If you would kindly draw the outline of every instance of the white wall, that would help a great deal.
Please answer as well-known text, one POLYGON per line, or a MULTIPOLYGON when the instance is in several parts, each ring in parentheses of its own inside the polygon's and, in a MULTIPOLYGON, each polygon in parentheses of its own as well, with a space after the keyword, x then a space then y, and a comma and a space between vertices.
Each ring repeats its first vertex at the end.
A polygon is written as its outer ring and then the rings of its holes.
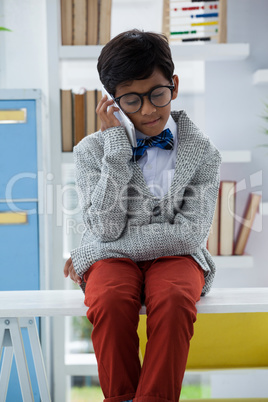
POLYGON ((45 0, 2 0, 0 11, 0 25, 12 30, 12 32, 0 32, 1 77, 1 88, 40 88, 44 90, 47 85, 47 73, 46 69, 47 61, 46 28, 46 19, 45 0))

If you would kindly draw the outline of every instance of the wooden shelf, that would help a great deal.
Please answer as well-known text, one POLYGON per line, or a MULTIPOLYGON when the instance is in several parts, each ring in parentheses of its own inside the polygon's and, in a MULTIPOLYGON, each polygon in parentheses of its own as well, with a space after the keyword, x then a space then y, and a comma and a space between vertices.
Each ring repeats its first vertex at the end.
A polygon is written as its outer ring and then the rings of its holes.
MULTIPOLYGON (((224 163, 247 163, 251 161, 251 152, 247 150, 240 150, 242 151, 236 150, 238 151, 221 151, 222 158, 224 163)), ((68 164, 72 164, 73 162, 73 153, 71 152, 62 152, 62 163, 68 164)))
POLYGON ((252 256, 245 255, 241 256, 213 256, 213 259, 216 264, 217 269, 229 268, 233 269, 238 268, 253 268, 254 264, 254 260, 252 256))
POLYGON ((97 59, 103 47, 104 46, 96 45, 97 46, 93 45, 89 46, 60 46, 59 51, 59 58, 63 60, 72 59, 97 59))
POLYGON ((175 60, 193 60, 216 61, 220 61, 241 60, 246 59, 249 55, 250 49, 249 44, 204 44, 200 43, 194 44, 185 44, 181 44, 171 45, 172 55, 175 60))
MULTIPOLYGON (((215 61, 243 60, 249 56, 250 49, 248 43, 236 44, 204 44, 200 43, 196 44, 191 44, 179 43, 177 44, 171 44, 171 50, 174 60, 192 60, 215 61)), ((103 47, 104 46, 60 46, 59 51, 59 57, 61 60, 74 59, 97 59, 103 47)))
POLYGON ((261 70, 257 70, 253 75, 253 85, 257 85, 268 84, 268 69, 259 69, 261 70))

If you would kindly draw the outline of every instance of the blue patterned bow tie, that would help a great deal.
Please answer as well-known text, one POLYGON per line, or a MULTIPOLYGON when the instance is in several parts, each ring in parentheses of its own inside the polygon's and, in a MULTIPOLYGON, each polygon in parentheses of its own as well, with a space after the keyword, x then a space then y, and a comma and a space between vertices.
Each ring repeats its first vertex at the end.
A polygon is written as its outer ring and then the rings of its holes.
POLYGON ((173 135, 172 134, 170 130, 171 129, 166 129, 160 134, 156 136, 144 139, 137 139, 137 147, 131 147, 133 148, 133 152, 132 161, 137 162, 143 155, 147 149, 147 148, 152 147, 157 147, 168 150, 173 149, 174 145, 173 135))

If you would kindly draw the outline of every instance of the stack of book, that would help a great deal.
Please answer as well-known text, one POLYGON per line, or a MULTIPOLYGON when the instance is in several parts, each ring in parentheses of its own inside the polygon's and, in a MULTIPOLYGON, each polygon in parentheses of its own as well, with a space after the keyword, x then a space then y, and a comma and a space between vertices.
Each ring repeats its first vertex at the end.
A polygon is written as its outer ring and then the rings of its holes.
POLYGON ((104 45, 110 40, 111 32, 111 18, 112 0, 61 0, 61 23, 62 45, 104 45))
POLYGON ((102 96, 102 92, 97 90, 89 90, 85 91, 81 94, 73 93, 72 90, 61 90, 61 119, 62 141, 62 152, 72 152, 74 146, 87 135, 97 131, 100 129, 100 121, 96 113, 96 107, 102 96))
POLYGON ((162 30, 171 41, 188 42, 212 42, 225 43, 227 40, 227 27, 226 23, 227 11, 227 0, 202 0, 204 1, 198 0, 187 1, 181 0, 163 0, 163 25, 162 30))
POLYGON ((261 199, 261 195, 254 193, 249 194, 248 200, 236 239, 235 238, 236 202, 236 181, 222 181, 220 185, 219 195, 217 201, 215 212, 211 229, 207 244, 207 247, 212 256, 220 255, 222 256, 239 255, 243 255, 245 251, 246 246, 251 230, 256 214, 258 211, 261 199))

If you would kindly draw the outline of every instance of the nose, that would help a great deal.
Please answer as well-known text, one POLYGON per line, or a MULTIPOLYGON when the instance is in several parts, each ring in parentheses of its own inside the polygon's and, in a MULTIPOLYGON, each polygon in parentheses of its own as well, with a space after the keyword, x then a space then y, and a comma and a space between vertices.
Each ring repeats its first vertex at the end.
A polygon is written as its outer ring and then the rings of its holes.
POLYGON ((156 108, 150 101, 148 97, 149 96, 144 96, 143 99, 143 104, 141 108, 141 114, 144 115, 149 115, 155 112, 156 112, 156 108))

